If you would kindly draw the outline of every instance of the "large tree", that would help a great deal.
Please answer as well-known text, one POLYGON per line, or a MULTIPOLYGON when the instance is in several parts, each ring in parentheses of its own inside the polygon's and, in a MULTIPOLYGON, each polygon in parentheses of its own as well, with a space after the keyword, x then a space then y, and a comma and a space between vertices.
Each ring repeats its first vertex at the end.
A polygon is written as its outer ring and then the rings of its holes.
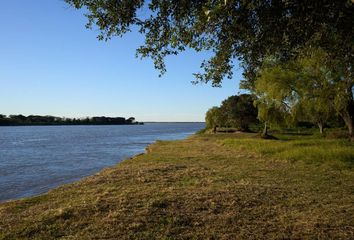
POLYGON ((336 114, 340 115, 347 125, 351 139, 353 139, 353 119, 349 116, 353 116, 353 92, 348 90, 348 84, 352 90, 354 83, 354 79, 344 78, 345 70, 340 62, 332 58, 322 49, 309 47, 300 50, 296 60, 288 61, 280 61, 275 58, 268 58, 264 65, 258 73, 255 83, 255 89, 262 102, 271 102, 273 108, 275 102, 278 107, 284 109, 295 118, 301 117, 311 121, 319 127, 321 133, 326 122, 332 116, 336 114))
POLYGON ((245 71, 246 80, 253 81, 252 75, 262 63, 264 57, 271 53, 283 58, 291 57, 296 49, 311 42, 324 49, 332 55, 341 59, 343 63, 350 67, 348 71, 354 72, 352 67, 354 56, 354 5, 352 0, 319 0, 315 1, 301 0, 182 0, 178 1, 168 0, 64 0, 68 3, 78 9, 83 8, 87 9, 88 27, 97 25, 100 31, 98 39, 108 39, 114 36, 121 36, 132 29, 134 25, 145 35, 145 44, 137 50, 138 54, 143 57, 150 57, 155 60, 155 66, 163 72, 165 71, 164 59, 167 55, 176 54, 190 48, 200 51, 209 49, 215 55, 201 65, 205 72, 196 75, 199 80, 210 81, 215 85, 220 84, 224 76, 231 77, 234 60, 238 58, 242 60, 245 71))

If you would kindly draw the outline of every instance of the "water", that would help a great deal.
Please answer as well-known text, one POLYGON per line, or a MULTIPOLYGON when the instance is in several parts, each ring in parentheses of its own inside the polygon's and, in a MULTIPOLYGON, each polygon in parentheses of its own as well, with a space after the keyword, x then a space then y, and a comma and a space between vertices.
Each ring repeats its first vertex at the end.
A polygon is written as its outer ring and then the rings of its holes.
POLYGON ((157 140, 168 140, 181 139, 194 133, 204 127, 204 123, 150 123, 152 124, 138 125, 98 126, 33 126, 11 127, 0 127, 0 201, 31 196, 43 193, 62 184, 72 182, 97 172, 103 168, 114 165, 122 160, 144 151, 145 147, 157 140))

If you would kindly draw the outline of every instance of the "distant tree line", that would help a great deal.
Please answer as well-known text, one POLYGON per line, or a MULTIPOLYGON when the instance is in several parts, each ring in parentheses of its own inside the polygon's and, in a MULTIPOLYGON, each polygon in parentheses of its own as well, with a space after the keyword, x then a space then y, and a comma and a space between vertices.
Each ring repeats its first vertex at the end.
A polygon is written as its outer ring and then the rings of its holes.
POLYGON ((18 115, 11 115, 7 116, 0 113, 0 126, 6 126, 29 125, 121 125, 140 124, 144 123, 137 122, 133 116, 127 119, 123 117, 106 117, 102 116, 98 117, 74 118, 70 118, 51 116, 29 115, 30 116, 18 115))

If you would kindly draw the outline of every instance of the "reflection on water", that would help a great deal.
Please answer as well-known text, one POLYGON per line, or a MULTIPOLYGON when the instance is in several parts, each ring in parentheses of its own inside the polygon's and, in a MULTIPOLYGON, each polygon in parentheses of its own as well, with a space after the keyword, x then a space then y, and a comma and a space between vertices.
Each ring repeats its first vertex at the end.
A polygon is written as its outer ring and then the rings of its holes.
POLYGON ((30 196, 42 193, 62 184, 74 181, 94 173, 105 167, 113 165, 124 159, 143 151, 147 145, 159 139, 164 140, 182 139, 204 127, 204 123, 153 123, 142 125, 98 126, 37 126, 15 127, 0 127, 0 201, 30 196))

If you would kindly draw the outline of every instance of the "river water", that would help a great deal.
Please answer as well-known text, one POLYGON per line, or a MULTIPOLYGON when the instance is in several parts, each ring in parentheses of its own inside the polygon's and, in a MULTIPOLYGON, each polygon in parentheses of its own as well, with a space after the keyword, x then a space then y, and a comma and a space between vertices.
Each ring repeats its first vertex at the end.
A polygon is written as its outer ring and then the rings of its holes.
POLYGON ((172 140, 184 138, 203 128, 205 123, 148 123, 144 125, 84 126, 31 126, 9 127, 0 127, 0 201, 37 195, 63 184, 75 181, 83 177, 93 174, 106 167, 114 165, 122 160, 144 151, 145 147, 157 140, 172 140))

